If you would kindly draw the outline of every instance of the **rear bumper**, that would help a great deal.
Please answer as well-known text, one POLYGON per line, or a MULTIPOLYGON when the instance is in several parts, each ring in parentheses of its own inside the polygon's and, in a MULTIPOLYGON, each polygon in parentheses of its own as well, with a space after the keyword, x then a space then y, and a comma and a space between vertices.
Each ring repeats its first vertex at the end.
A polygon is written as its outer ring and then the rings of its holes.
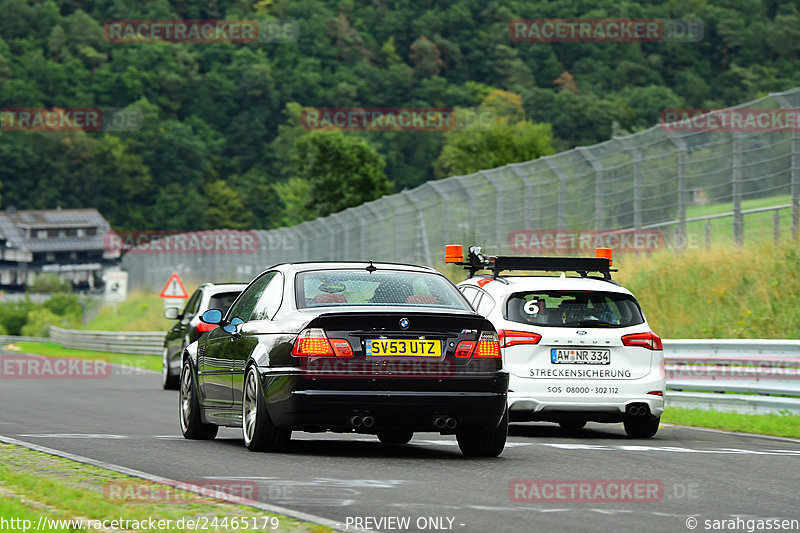
POLYGON ((509 374, 503 371, 482 377, 451 378, 443 380, 369 379, 311 379, 295 374, 262 373, 262 387, 273 423, 282 428, 309 431, 350 431, 355 429, 350 420, 352 416, 371 416, 374 420, 374 426, 356 428, 358 432, 371 433, 394 429, 443 432, 434 425, 435 418, 443 416, 455 418, 458 428, 471 428, 494 429, 499 423, 506 407, 509 374))
POLYGON ((633 380, 574 381, 570 380, 537 380, 512 377, 508 399, 510 420, 515 421, 559 421, 567 419, 579 419, 602 422, 618 422, 624 419, 627 408, 632 404, 646 405, 651 415, 660 416, 664 410, 665 379, 655 375, 633 380), (560 388, 560 392, 553 392, 556 387, 560 388), (661 395, 649 394, 658 391, 661 395))

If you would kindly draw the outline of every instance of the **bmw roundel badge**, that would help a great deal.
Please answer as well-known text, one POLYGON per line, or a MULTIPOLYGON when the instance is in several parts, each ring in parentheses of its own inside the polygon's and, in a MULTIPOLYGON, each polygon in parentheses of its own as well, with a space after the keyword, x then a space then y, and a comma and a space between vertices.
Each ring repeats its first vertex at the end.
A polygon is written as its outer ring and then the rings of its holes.
POLYGON ((399 324, 402 329, 406 329, 409 327, 410 323, 410 321, 406 318, 401 318, 399 322, 399 324))

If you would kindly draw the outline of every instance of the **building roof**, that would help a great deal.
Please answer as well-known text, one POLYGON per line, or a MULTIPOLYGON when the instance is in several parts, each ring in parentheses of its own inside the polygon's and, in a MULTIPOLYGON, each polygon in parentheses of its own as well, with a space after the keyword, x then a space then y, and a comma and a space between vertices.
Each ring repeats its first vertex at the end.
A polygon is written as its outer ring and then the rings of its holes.
POLYGON ((0 211, 0 239, 4 239, 9 246, 31 252, 48 252, 71 251, 100 250, 104 249, 104 234, 110 230, 110 225, 96 209, 57 209, 53 210, 0 211), (96 234, 82 237, 74 236, 40 238, 27 238, 25 230, 54 229, 73 229, 75 228, 96 228, 96 234))

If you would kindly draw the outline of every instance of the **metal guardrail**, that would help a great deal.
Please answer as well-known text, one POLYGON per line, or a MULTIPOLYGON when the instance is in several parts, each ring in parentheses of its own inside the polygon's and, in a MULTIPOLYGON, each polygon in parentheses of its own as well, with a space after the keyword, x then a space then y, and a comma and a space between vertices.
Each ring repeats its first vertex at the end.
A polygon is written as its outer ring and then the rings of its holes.
MULTIPOLYGON (((758 414, 781 412, 800 413, 800 340, 730 339, 664 339, 664 348, 667 389, 666 399, 668 406, 742 412, 758 414)), ((49 338, 0 336, 0 342, 37 341, 50 340, 69 348, 124 353, 161 355, 165 332, 112 332, 69 330, 51 326, 49 338)))
POLYGON ((782 412, 800 413, 800 341, 793 340, 735 339, 673 339, 663 341, 667 382, 667 405, 674 407, 695 408, 758 414, 782 412))
POLYGON ((51 339, 40 337, 28 337, 22 336, 4 335, 0 335, 0 344, 4 345, 13 343, 18 342, 45 342, 51 339))
POLYGON ((163 350, 165 332, 120 332, 86 331, 64 329, 54 326, 50 326, 50 340, 68 348, 111 352, 115 353, 146 354, 160 355, 163 350))

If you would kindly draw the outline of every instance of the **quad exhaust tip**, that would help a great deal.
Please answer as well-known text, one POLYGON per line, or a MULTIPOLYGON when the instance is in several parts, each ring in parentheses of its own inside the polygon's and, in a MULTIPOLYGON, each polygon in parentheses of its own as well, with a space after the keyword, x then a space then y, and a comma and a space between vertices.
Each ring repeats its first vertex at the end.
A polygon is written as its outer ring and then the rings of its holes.
POLYGON ((369 428, 373 427, 375 421, 373 417, 368 415, 364 416, 358 415, 354 415, 349 418, 350 425, 356 428, 362 427, 369 428))
POLYGON ((434 418, 434 426, 438 429, 442 430, 443 429, 455 429, 457 425, 456 419, 452 417, 441 416, 434 418))

